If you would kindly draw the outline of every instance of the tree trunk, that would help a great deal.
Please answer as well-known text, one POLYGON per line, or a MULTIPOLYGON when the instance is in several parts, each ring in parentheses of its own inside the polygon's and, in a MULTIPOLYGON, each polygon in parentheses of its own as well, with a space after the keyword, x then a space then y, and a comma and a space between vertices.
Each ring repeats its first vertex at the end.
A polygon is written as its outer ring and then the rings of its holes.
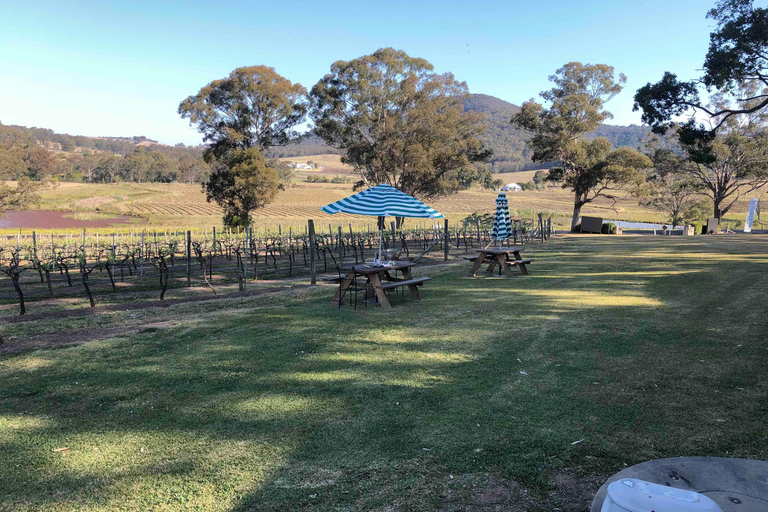
POLYGON ((714 216, 718 221, 719 224, 722 219, 722 212, 720 208, 720 203, 719 201, 714 203, 714 216))
POLYGON ((581 202, 578 194, 576 194, 574 201, 573 213, 571 225, 571 232, 575 232, 576 225, 579 223, 580 212, 583 205, 581 202))

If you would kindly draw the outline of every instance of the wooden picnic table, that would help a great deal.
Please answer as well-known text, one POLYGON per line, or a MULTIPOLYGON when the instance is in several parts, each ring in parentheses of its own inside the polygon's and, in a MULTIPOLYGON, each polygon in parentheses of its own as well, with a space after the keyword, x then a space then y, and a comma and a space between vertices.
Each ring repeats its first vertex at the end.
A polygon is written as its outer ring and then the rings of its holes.
POLYGON ((340 280, 340 285, 332 300, 336 305, 342 300, 346 290, 357 276, 365 277, 370 287, 378 299, 379 304, 386 309, 391 309, 385 290, 407 285, 413 299, 420 300, 421 298, 417 287, 430 279, 429 277, 413 278, 411 268, 418 264, 411 262, 395 262, 391 265, 375 266, 364 264, 359 264, 340 267, 345 274, 340 280), (394 277, 390 272, 402 271, 403 278, 394 277))
POLYGON ((529 275, 527 264, 531 263, 534 259, 526 259, 522 258, 521 253, 525 248, 521 246, 511 246, 507 247, 489 247, 477 250, 479 256, 467 258, 474 263, 469 275, 475 277, 478 270, 483 263, 488 263, 487 272, 492 272, 497 264, 507 277, 513 277, 511 266, 517 266, 522 275, 529 275))

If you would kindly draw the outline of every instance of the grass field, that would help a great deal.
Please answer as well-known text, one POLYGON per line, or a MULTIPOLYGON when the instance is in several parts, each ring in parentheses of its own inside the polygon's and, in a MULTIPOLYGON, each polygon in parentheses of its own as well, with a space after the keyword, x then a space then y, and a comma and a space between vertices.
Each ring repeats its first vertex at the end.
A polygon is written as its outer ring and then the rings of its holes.
POLYGON ((768 458, 767 328, 768 235, 704 237, 561 236, 544 245, 529 245, 526 255, 536 258, 530 277, 471 279, 466 261, 418 269, 416 274, 434 277, 423 289, 421 303, 394 296, 391 315, 377 308, 339 310, 328 302, 334 288, 296 286, 285 292, 131 311, 112 311, 45 321, 1 324, 0 369, 0 511, 421 511, 583 511, 604 478, 628 465, 655 458, 687 455, 768 458), (108 329, 124 329, 119 336, 74 346, 61 346, 62 337, 89 339, 108 329), (57 337, 53 347, 33 351, 41 336, 57 337))
MULTIPOLYGON (((221 226, 221 211, 215 204, 207 203, 199 185, 177 184, 139 184, 135 183, 103 184, 61 183, 56 189, 45 191, 42 208, 63 211, 98 211, 132 215, 139 217, 142 227, 177 229, 221 226)), ((345 216, 330 216, 318 211, 319 207, 352 194, 352 184, 325 184, 305 183, 306 176, 311 174, 350 175, 351 169, 340 162, 338 154, 284 159, 299 162, 315 161, 323 168, 315 170, 297 170, 291 187, 279 193, 273 203, 255 212, 255 226, 275 228, 279 225, 303 228, 310 217, 322 225, 327 223, 364 225, 372 221, 368 218, 345 216)), ((539 212, 553 217, 557 228, 569 228, 573 197, 571 193, 558 187, 549 187, 545 190, 508 193, 512 215, 529 218, 539 212)), ((470 190, 453 195, 428 201, 428 203, 446 215, 451 222, 457 222, 473 213, 490 213, 494 211, 496 191, 470 190)), ((581 213, 617 220, 666 222, 665 215, 640 206, 635 199, 623 194, 613 209, 610 201, 600 200, 585 207, 581 213)), ((525 182, 531 180, 535 171, 494 175, 506 182, 525 182)), ((736 205, 727 218, 743 223, 748 199, 736 205)), ((416 221, 407 221, 406 227, 416 225, 416 221)))

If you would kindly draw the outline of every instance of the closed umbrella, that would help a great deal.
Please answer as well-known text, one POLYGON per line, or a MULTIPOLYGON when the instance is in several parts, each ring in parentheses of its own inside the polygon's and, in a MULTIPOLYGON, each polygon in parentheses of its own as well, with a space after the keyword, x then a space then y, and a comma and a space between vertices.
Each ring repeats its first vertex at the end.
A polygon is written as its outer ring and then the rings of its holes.
MULTIPOLYGON (((342 213, 383 217, 388 216, 418 218, 444 218, 442 214, 415 198, 387 184, 380 184, 320 208, 324 212, 330 214, 342 213)), ((380 224, 380 234, 378 258, 381 259, 382 232, 384 232, 380 224)))
POLYGON ((512 234, 512 228, 508 205, 508 201, 504 193, 499 193, 496 199, 496 209, 494 221, 491 233, 491 238, 497 240, 500 248, 503 240, 507 240, 512 234))

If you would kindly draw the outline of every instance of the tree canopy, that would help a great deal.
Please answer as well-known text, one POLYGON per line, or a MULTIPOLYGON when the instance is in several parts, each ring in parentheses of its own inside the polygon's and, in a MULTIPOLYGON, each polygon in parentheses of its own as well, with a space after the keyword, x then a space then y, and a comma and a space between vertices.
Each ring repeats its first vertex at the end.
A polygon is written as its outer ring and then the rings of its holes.
POLYGON ((256 147, 263 151, 272 146, 284 145, 300 137, 295 127, 303 122, 307 109, 306 89, 298 83, 294 83, 275 72, 274 68, 263 66, 251 66, 234 69, 228 77, 211 82, 194 95, 181 102, 178 111, 181 116, 196 125, 209 147, 206 153, 207 160, 222 157, 232 150, 256 147))
POLYGON ((451 73, 437 74, 425 59, 409 57, 405 52, 386 47, 373 53, 350 61, 338 61, 333 64, 329 73, 312 88, 310 115, 316 126, 315 132, 331 146, 343 150, 342 161, 354 167, 361 179, 357 187, 387 183, 415 197, 427 198, 459 190, 467 172, 476 172, 473 163, 482 161, 490 155, 476 136, 484 130, 479 114, 464 111, 463 102, 469 95, 466 83, 457 81, 451 73))
POLYGON ((251 211, 264 206, 273 200, 280 184, 278 173, 274 168, 267 167, 264 157, 260 150, 255 147, 245 149, 235 149, 230 152, 212 173, 205 187, 206 196, 208 201, 215 201, 224 211, 224 224, 233 227, 248 227, 251 222, 251 211))
POLYGON ((700 193, 702 184, 691 175, 692 164, 676 142, 676 136, 668 134, 664 139, 651 134, 645 148, 645 154, 653 161, 653 168, 647 171, 646 181, 632 191, 640 200, 640 204, 655 210, 669 215, 668 221, 673 227, 704 219, 707 205, 702 201, 700 193))
POLYGON ((680 137, 691 165, 687 169, 687 173, 701 184, 703 192, 712 200, 714 218, 721 219, 732 208, 736 201, 744 195, 768 185, 768 131, 763 124, 756 125, 731 117, 720 129, 715 138, 686 140, 680 137))
POLYGON ((280 186, 290 181, 290 175, 275 162, 268 166, 262 153, 273 146, 287 144, 300 138, 295 128, 306 116, 308 105, 305 88, 277 74, 273 68, 264 66, 253 66, 234 69, 227 78, 214 81, 201 89, 197 95, 189 97, 179 105, 179 114, 197 126, 209 145, 205 152, 205 159, 217 166, 204 186, 208 201, 215 201, 225 210, 224 225, 244 227, 250 225, 250 212, 271 202, 280 186))
POLYGON ((681 136, 705 138, 734 116, 756 112, 768 108, 768 40, 768 8, 754 8, 752 0, 720 0, 715 7, 708 12, 707 17, 716 21, 716 28, 710 35, 709 48, 704 60, 702 77, 688 81, 680 81, 675 73, 667 71, 659 82, 653 84, 649 83, 638 90, 635 96, 634 110, 642 110, 642 120, 651 126, 655 133, 663 134, 674 125, 681 129, 681 136), (711 92, 715 90, 734 95, 734 103, 723 108, 711 107, 700 97, 701 88, 711 92), (714 120, 713 126, 700 125, 695 116, 699 111, 714 120), (753 93, 745 96, 740 95, 745 84, 749 84, 753 93), (676 122, 675 117, 689 115, 685 122, 676 122))
POLYGON ((603 106, 622 90, 622 84, 626 82, 626 77, 621 73, 617 78, 613 67, 603 64, 586 64, 571 62, 558 69, 550 79, 556 86, 540 95, 549 105, 549 109, 532 99, 523 104, 519 113, 510 120, 516 126, 532 131, 533 136, 528 143, 533 150, 533 162, 558 162, 558 166, 550 170, 547 179, 560 183, 574 192, 574 203, 572 229, 576 226, 583 205, 599 197, 614 198, 612 191, 637 179, 637 169, 650 165, 650 161, 644 156, 626 147, 612 152, 612 146, 607 139, 597 138, 590 142, 583 139, 584 135, 595 130, 600 123, 613 116, 603 106))
POLYGON ((577 225, 582 206, 601 197, 611 200, 615 203, 617 199, 615 192, 622 189, 637 187, 644 179, 643 170, 652 167, 652 161, 646 156, 630 148, 621 148, 614 150, 607 139, 599 138, 590 141, 581 140, 576 143, 571 154, 568 168, 561 166, 550 169, 546 180, 562 184, 562 188, 567 188, 574 192, 574 207, 572 221, 572 230, 577 225))

